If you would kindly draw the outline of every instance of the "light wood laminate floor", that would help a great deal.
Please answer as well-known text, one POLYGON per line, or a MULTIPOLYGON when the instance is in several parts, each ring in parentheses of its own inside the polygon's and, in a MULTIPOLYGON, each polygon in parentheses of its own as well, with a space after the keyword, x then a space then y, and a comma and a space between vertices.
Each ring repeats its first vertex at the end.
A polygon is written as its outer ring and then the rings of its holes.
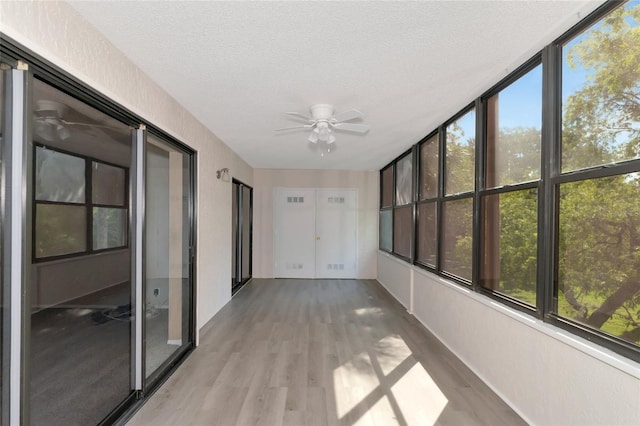
POLYGON ((522 425, 524 421, 420 324, 374 280, 271 280, 253 279, 201 330, 200 345, 185 362, 131 419, 129 425, 359 425, 522 425))

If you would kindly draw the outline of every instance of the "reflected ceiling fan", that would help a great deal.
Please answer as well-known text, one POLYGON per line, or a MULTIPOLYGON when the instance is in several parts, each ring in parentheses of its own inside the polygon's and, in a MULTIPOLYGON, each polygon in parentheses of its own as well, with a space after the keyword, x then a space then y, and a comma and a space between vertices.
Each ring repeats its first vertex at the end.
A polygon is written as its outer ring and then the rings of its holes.
POLYGON ((335 110, 333 106, 329 104, 316 104, 309 107, 310 116, 305 115, 297 112, 287 112, 287 114, 298 119, 304 120, 308 124, 278 129, 275 131, 280 131, 304 128, 312 129, 308 141, 314 144, 321 142, 328 144, 333 144, 336 139, 333 134, 333 130, 339 130, 363 134, 369 131, 369 126, 365 124, 353 123, 349 123, 349 121, 363 118, 363 113, 355 109, 348 110, 334 115, 335 110))
POLYGON ((73 122, 67 121, 63 118, 68 112, 70 108, 66 105, 57 101, 47 100, 37 100, 34 112, 34 120, 35 124, 34 129, 35 133, 49 142, 60 141, 65 141, 71 137, 71 128, 76 127, 102 128, 113 129, 113 127, 91 123, 73 122))

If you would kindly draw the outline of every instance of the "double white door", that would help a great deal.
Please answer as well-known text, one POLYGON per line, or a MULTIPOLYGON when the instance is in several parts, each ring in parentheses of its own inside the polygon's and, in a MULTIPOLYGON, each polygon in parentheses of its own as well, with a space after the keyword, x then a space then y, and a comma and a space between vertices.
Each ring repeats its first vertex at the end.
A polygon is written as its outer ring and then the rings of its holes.
POLYGON ((351 189, 275 188, 274 193, 274 274, 275 278, 356 278, 357 266, 357 226, 358 194, 357 190, 351 189))

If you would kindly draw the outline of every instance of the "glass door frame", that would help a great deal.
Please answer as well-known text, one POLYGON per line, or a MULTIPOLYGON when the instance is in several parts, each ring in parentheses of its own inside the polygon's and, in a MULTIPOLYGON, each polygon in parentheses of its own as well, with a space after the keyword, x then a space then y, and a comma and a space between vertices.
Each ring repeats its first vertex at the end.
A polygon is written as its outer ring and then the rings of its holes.
POLYGON ((151 124, 142 124, 145 120, 16 42, 0 33, 0 62, 9 65, 12 69, 2 70, 5 88, 2 154, 2 205, 0 209, 2 224, 2 273, 3 299, 10 309, 3 309, 2 334, 2 412, 0 424, 29 424, 30 404, 30 307, 31 221, 33 202, 33 153, 32 86, 35 78, 132 127, 132 155, 129 185, 130 206, 129 229, 130 234, 132 295, 131 372, 131 392, 99 424, 111 424, 118 420, 126 420, 144 401, 180 364, 195 347, 196 337, 196 272, 197 152, 151 124), (142 276, 144 216, 144 183, 140 178, 144 173, 144 138, 148 132, 188 154, 190 171, 189 178, 189 258, 190 288, 187 343, 147 381, 144 376, 143 324, 145 313, 142 276))
POLYGON ((196 152, 179 141, 156 129, 150 129, 145 126, 141 126, 136 133, 136 172, 140 171, 136 179, 136 184, 140 190, 138 196, 138 221, 139 225, 136 237, 140 246, 139 251, 139 256, 133 265, 140 270, 135 273, 139 275, 140 285, 136 287, 136 306, 141 312, 137 336, 141 339, 135 344, 140 345, 141 350, 136 351, 136 382, 140 387, 142 397, 151 393, 161 384, 166 377, 178 367, 188 353, 195 349, 196 335, 196 246, 196 232, 197 156, 196 152), (187 343, 180 348, 161 364, 150 376, 146 377, 145 347, 146 333, 146 309, 145 296, 147 292, 146 277, 143 262, 145 255, 146 218, 145 209, 146 179, 147 138, 149 134, 186 155, 188 159, 189 173, 188 191, 189 199, 188 205, 189 235, 189 299, 188 330, 187 343))
POLYGON ((253 257, 252 253, 253 245, 253 187, 245 184, 239 180, 232 178, 232 190, 236 193, 235 206, 232 206, 232 216, 234 207, 235 207, 237 229, 234 236, 236 242, 235 251, 231 256, 235 256, 235 281, 232 274, 232 295, 236 294, 252 277, 252 263, 253 257), (245 279, 242 272, 243 260, 243 239, 245 231, 249 233, 249 245, 248 250, 249 258, 248 262, 249 270, 249 276, 245 279), (249 199, 250 221, 248 230, 244 230, 243 221, 244 189, 248 188, 250 194, 249 199))

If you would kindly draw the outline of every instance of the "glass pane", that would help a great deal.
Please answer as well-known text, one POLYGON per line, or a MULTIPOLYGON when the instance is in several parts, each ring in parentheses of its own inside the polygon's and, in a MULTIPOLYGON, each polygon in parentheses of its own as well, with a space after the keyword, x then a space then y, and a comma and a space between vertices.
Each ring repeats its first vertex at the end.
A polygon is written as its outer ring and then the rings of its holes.
POLYGON ((396 166, 396 206, 410 204, 413 199, 412 195, 413 191, 412 156, 413 155, 409 154, 397 161, 396 166))
POLYGON ((40 201, 48 201, 74 203, 85 203, 85 159, 52 150, 41 147, 36 147, 35 198, 40 201))
POLYGON ((636 344, 640 344, 640 325, 638 319, 640 312, 640 258, 639 254, 640 216, 640 173, 633 173, 625 175, 560 184, 559 219, 558 275, 557 314, 568 318, 636 344))
POLYGON ((382 187, 381 196, 381 208, 391 207, 393 202, 393 166, 389 166, 381 172, 381 189, 382 187))
POLYGON ((417 249, 417 260, 425 264, 435 267, 436 265, 437 241, 436 226, 436 203, 434 202, 419 204, 418 207, 418 217, 417 230, 418 234, 417 249))
POLYGON ((127 233, 127 210, 115 208, 93 207, 93 249, 98 250, 118 247, 122 247, 127 245, 126 237, 127 233))
POLYGON ((640 110, 638 106, 640 97, 640 45, 637 34, 640 21, 640 0, 626 3, 563 46, 562 79, 562 171, 566 172, 640 157, 640 110))
POLYGON ((411 259, 411 253, 413 234, 412 228, 413 222, 413 207, 410 206, 403 207, 394 209, 393 226, 393 251, 397 254, 411 259))
POLYGON ((393 210, 386 210, 384 211, 380 211, 379 218, 379 248, 385 251, 390 252, 392 251, 393 235, 392 221, 393 219, 393 210))
POLYGON ((474 108, 446 127, 446 156, 445 160, 446 176, 445 182, 447 195, 473 191, 475 180, 475 123, 476 117, 474 108))
POLYGON ((537 246, 537 189, 524 190, 486 196, 482 198, 482 222, 480 284, 488 289, 494 290, 518 299, 531 305, 536 306, 537 246))
POLYGON ((120 206, 124 206, 127 191, 125 185, 125 169, 94 161, 92 164, 92 199, 94 204, 120 206))
POLYGON ((178 350, 189 343, 189 337, 190 265, 190 223, 189 219, 190 181, 189 156, 181 151, 149 134, 147 139, 146 152, 146 183, 145 200, 146 222, 145 247, 146 313, 145 333, 146 356, 146 376, 149 377, 176 354, 178 350))
POLYGON ((472 280, 472 232, 473 202, 471 198, 443 202, 442 207, 442 220, 443 224, 442 247, 442 270, 449 273, 468 280, 472 280))
POLYGON ((420 146, 420 183, 421 181, 420 196, 421 200, 437 197, 438 193, 439 159, 439 140, 438 135, 435 135, 420 146))
MULTIPOLYGON (((95 254, 87 253, 91 232, 86 205, 59 204, 37 202, 33 222, 26 224, 34 230, 34 257, 39 258, 55 255, 85 252, 81 255, 49 262, 37 262, 30 265, 31 307, 30 330, 26 330, 30 339, 30 359, 26 360, 30 371, 30 419, 32 425, 84 425, 97 424, 131 394, 131 305, 130 250, 120 250, 95 254)), ((131 158, 131 137, 129 127, 34 78, 33 90, 34 139, 69 154, 54 153, 50 150, 37 149, 33 164, 28 167, 38 177, 30 190, 42 199, 79 203, 85 203, 85 172, 84 160, 70 154, 91 157, 130 168, 131 158), (84 125, 68 125, 67 121, 88 124, 84 125), (109 128, 94 127, 90 124, 104 125, 109 128)))
POLYGON ((244 185, 243 189, 242 206, 242 277, 243 281, 249 279, 251 276, 251 231, 252 219, 251 202, 252 190, 244 185))
POLYGON ((231 277, 232 281, 232 286, 239 282, 238 277, 237 268, 238 252, 237 254, 238 241, 237 243, 238 235, 238 220, 239 210, 238 201, 239 199, 238 194, 240 186, 236 183, 232 183, 232 225, 231 229, 232 233, 231 237, 232 245, 231 257, 232 263, 231 277))
POLYGON ((488 188, 536 180, 540 178, 540 164, 542 101, 542 65, 539 65, 497 94, 489 98, 487 112, 487 143, 486 184, 488 188))
POLYGON ((36 258, 43 258, 81 252, 86 251, 86 208, 82 206, 47 204, 36 204, 35 248, 36 258))
MULTIPOLYGON (((2 362, 4 358, 4 345, 1 337, 4 332, 3 323, 3 319, 5 315, 5 295, 3 278, 4 276, 2 250, 3 235, 2 224, 2 220, 0 220, 0 395, 5 395, 2 389, 3 384, 8 372, 4 371, 2 362)), ((3 194, 0 198, 0 212, 6 212, 8 206, 5 205, 5 193, 2 170, 3 162, 2 154, 4 150, 5 137, 4 136, 4 127, 3 123, 5 103, 6 101, 4 89, 4 71, 0 68, 0 194, 3 194)), ((2 418, 2 413, 4 402, 4 398, 0 398, 0 418, 2 418)))

